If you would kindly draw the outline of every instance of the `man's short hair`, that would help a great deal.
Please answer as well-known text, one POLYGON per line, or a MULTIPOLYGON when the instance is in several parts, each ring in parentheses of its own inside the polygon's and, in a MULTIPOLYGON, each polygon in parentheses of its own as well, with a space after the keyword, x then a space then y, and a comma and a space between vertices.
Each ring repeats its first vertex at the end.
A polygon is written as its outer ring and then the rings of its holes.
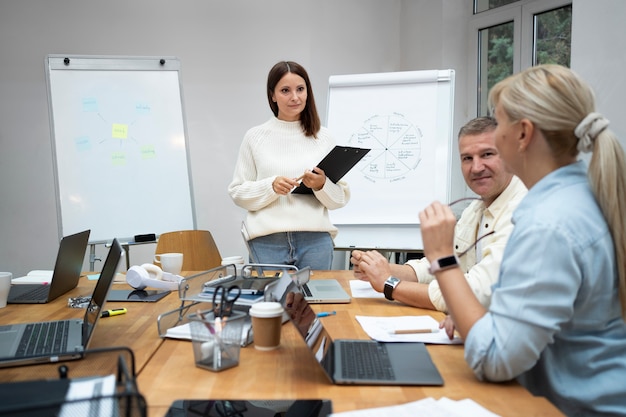
POLYGON ((460 130, 458 134, 458 138, 469 135, 476 135, 495 130, 497 126, 496 120, 491 117, 478 117, 467 122, 460 130))

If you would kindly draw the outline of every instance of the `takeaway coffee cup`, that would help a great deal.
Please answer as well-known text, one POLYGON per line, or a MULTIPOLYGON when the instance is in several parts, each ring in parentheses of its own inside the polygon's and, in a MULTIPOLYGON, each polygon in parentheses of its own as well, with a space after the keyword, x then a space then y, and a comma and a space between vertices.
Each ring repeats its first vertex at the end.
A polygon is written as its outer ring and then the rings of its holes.
POLYGON ((280 345, 282 322, 282 318, 284 309, 280 303, 276 302, 259 302, 252 305, 249 311, 252 321, 254 347, 259 350, 266 351, 277 349, 280 345))
POLYGON ((154 259, 155 263, 160 264, 162 271, 170 273, 177 275, 181 273, 183 262, 183 253, 165 253, 155 255, 154 259))
POLYGON ((7 300, 10 289, 12 277, 12 273, 8 272, 0 272, 0 308, 4 308, 7 304, 7 300))

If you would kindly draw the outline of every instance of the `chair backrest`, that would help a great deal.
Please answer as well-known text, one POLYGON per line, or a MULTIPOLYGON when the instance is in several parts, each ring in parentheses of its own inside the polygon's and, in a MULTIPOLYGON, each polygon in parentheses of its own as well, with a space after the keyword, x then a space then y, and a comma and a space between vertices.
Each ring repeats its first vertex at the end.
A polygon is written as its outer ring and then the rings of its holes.
POLYGON ((184 230, 164 233, 159 236, 155 250, 155 254, 175 252, 183 253, 183 271, 204 271, 221 265, 222 258, 218 248, 210 232, 205 230, 184 230))

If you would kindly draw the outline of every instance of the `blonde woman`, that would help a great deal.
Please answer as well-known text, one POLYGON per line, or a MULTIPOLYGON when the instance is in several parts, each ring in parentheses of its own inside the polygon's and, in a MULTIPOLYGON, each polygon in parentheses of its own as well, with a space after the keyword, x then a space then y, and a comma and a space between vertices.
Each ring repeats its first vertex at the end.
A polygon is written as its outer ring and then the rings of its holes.
POLYGON ((507 169, 521 179, 529 191, 512 216, 514 227, 503 256, 498 283, 494 286, 490 308, 486 310, 474 297, 460 269, 446 261, 453 252, 454 215, 448 206, 435 202, 420 213, 425 255, 431 262, 456 328, 465 340, 465 358, 480 380, 503 381, 515 378, 535 395, 545 396, 568 416, 626 415, 626 224, 623 220, 626 210, 626 167, 623 149, 608 127, 609 123, 595 108, 593 92, 574 72, 562 66, 545 65, 527 69, 500 82, 490 91, 489 100, 497 121, 496 145, 507 169), (589 166, 577 159, 579 152, 593 152, 589 166))

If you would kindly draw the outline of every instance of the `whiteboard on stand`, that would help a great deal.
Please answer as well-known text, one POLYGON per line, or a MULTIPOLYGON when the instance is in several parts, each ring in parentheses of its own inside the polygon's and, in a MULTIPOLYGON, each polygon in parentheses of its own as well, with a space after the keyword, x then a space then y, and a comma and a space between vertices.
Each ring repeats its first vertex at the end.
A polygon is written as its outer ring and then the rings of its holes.
POLYGON ((132 241, 133 236, 140 234, 158 234, 174 230, 195 229, 195 219, 180 75, 180 61, 174 57, 128 57, 49 55, 45 59, 47 80, 56 193, 59 234, 63 236, 91 228, 90 243, 106 243, 117 237, 119 241, 132 241))
POLYGON ((339 144, 372 149, 344 178, 350 186, 351 198, 344 208, 330 212, 331 220, 340 229, 335 241, 335 247, 353 247, 404 250, 422 250, 418 213, 434 200, 449 202, 452 184, 459 177, 452 172, 453 115, 454 101, 454 70, 428 70, 385 73, 361 74, 330 76, 329 83, 327 126, 339 144))

